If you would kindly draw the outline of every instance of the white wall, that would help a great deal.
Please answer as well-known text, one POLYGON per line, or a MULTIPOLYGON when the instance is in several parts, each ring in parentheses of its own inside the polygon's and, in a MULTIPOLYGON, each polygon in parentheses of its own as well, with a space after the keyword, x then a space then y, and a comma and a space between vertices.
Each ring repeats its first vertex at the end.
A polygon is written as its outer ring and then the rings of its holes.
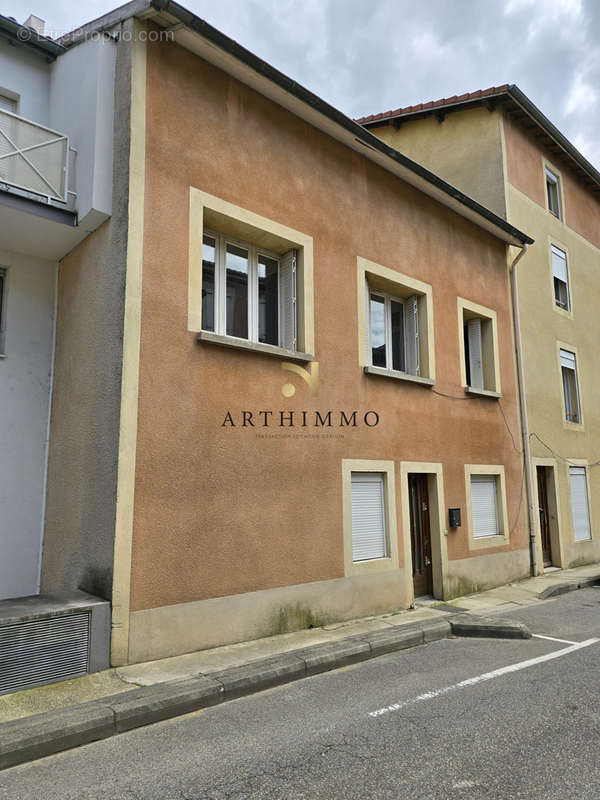
POLYGON ((19 115, 43 125, 49 125, 49 95, 50 77, 49 64, 41 57, 29 51, 22 47, 10 45, 6 40, 0 38, 0 93, 4 90, 11 94, 19 94, 19 102, 18 111, 19 115))
POLYGON ((77 148, 76 175, 77 208, 80 224, 92 231, 111 214, 112 202, 112 176, 114 85, 116 51, 117 45, 111 38, 100 38, 84 42, 61 55, 51 66, 49 105, 50 127, 69 136, 70 144, 77 148))
POLYGON ((0 266, 8 269, 5 302, 5 357, 0 359, 0 599, 35 594, 38 590, 46 456, 46 444, 52 352, 57 263, 0 251, 0 266))

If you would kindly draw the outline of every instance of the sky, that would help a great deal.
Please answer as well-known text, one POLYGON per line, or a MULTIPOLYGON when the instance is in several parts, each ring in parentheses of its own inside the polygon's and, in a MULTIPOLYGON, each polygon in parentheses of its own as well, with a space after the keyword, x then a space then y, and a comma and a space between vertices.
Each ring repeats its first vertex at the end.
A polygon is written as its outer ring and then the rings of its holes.
MULTIPOLYGON (((349 116, 356 117, 507 83, 515 83, 599 170, 600 166, 600 0, 178 0, 184 6, 349 116)), ((22 22, 32 13, 46 20, 49 35, 58 36, 115 8, 118 3, 102 0, 3 0, 2 13, 22 22)))

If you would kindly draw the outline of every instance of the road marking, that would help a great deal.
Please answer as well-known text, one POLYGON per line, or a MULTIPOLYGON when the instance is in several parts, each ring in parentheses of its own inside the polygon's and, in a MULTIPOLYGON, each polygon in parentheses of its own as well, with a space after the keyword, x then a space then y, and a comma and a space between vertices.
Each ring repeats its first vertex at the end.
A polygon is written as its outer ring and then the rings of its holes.
POLYGON ((577 643, 573 641, 561 639, 544 635, 532 634, 532 638, 538 638, 551 641, 572 645, 577 643))
POLYGON ((369 712, 369 716, 374 717, 397 711, 414 704, 436 698, 467 687, 473 686, 486 681, 564 656, 581 649, 586 648, 600 641, 597 637, 580 642, 572 644, 566 648, 497 669, 472 678, 468 678, 453 685, 429 691, 408 700, 403 701, 369 712))

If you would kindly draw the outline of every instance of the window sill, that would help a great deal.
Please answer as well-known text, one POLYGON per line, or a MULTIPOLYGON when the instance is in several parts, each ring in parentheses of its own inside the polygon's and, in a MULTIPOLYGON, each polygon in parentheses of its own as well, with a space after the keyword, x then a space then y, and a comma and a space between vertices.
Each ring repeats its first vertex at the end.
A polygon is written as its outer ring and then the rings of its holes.
POLYGON ((502 394, 498 392, 467 386, 463 388, 465 388, 465 393, 472 395, 480 396, 484 397, 488 397, 492 399, 500 399, 502 396, 502 394))
POLYGON ((234 337, 215 334, 207 331, 201 331, 196 334, 197 341, 212 344, 229 348, 243 350, 284 358, 307 362, 311 362, 315 356, 306 353, 291 351, 277 346, 240 339, 234 337))
POLYGON ((435 386, 435 380, 402 372, 395 370, 390 370, 383 368, 372 366, 364 366, 364 373, 381 376, 423 385, 429 387, 435 386))
POLYGON ((509 538, 502 534, 498 535, 481 537, 475 537, 471 536, 469 546, 470 550, 490 549, 509 545, 509 538))

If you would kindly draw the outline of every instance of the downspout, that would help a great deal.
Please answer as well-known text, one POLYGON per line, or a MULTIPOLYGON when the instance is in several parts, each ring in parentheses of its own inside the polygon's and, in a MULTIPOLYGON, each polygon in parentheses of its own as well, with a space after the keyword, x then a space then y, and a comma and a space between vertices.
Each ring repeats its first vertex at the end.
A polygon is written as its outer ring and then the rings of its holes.
POLYGON ((521 337, 519 305, 517 285, 517 265, 520 259, 525 255, 528 245, 524 242, 520 253, 516 256, 511 265, 511 279, 515 341, 517 361, 517 369, 522 431, 524 465, 528 511, 529 543, 531 570, 533 576, 538 576, 537 551, 535 537, 535 516, 529 428, 526 402, 525 397, 523 361, 521 337))

